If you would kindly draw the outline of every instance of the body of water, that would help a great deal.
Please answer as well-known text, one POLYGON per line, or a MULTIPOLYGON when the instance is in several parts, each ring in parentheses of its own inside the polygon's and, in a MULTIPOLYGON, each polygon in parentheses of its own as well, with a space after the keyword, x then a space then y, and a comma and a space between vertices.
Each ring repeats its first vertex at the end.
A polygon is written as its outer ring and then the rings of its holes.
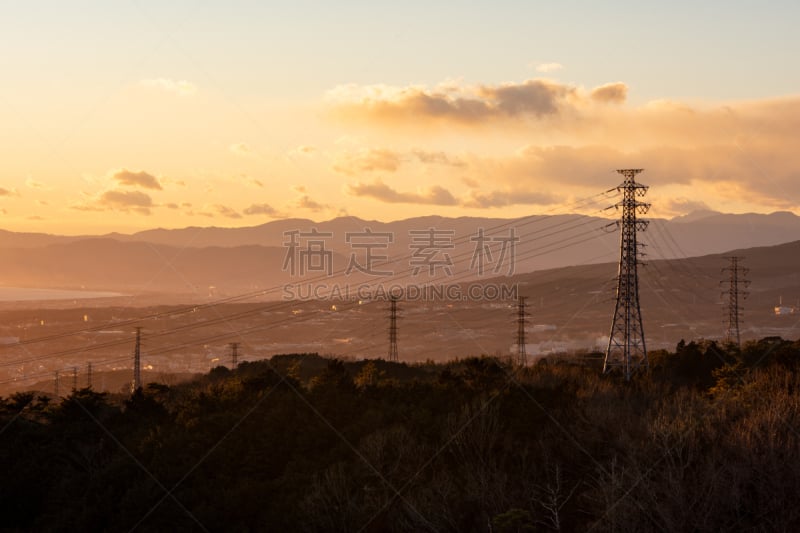
POLYGON ((78 290, 58 289, 23 288, 15 287, 0 287, 0 301, 6 302, 21 301, 67 300, 102 298, 124 296, 121 292, 78 290))

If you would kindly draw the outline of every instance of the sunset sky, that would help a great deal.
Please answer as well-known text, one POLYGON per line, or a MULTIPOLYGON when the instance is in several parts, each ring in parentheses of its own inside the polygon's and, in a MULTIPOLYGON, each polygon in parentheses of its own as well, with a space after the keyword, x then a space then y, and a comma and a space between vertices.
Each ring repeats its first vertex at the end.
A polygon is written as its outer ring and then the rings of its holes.
POLYGON ((0 205, 3 229, 74 234, 199 225, 247 226, 289 216, 324 220, 345 214, 390 221, 420 215, 515 217, 533 213, 576 211, 576 200, 607 190, 620 182, 614 168, 643 167, 654 216, 670 217, 703 208, 732 212, 790 210, 800 214, 800 31, 800 2, 721 2, 417 2, 226 2, 80 1, 0 1, 0 66, 0 205))

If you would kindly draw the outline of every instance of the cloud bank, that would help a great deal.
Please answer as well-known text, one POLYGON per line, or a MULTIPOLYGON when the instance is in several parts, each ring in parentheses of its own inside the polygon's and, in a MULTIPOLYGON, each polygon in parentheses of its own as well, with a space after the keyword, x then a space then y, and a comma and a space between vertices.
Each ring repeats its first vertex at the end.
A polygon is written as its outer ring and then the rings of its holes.
POLYGON ((111 177, 115 181, 120 185, 138 187, 155 190, 162 190, 162 187, 158 179, 154 176, 144 171, 133 172, 126 169, 122 169, 113 173, 111 177))
POLYGON ((327 98, 337 115, 343 118, 387 122, 409 122, 418 121, 422 127, 431 120, 464 124, 476 124, 489 121, 525 118, 534 120, 568 114, 584 106, 624 102, 627 95, 627 87, 622 82, 600 86, 588 92, 577 87, 544 79, 532 79, 517 83, 513 82, 496 85, 474 85, 442 84, 432 88, 418 86, 396 87, 382 85, 360 86, 351 84, 337 87, 327 93, 327 98))

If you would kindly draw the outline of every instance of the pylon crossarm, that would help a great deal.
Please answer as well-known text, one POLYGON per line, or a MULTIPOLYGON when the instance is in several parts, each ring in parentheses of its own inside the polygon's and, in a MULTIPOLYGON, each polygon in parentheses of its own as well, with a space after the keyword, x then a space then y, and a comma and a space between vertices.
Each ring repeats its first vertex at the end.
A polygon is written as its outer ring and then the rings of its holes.
POLYGON ((648 225, 648 221, 637 219, 637 213, 644 214, 649 210, 651 204, 635 199, 645 195, 648 189, 646 185, 636 183, 635 176, 643 169, 622 169, 616 171, 626 177, 625 181, 617 188, 624 193, 623 199, 616 204, 617 209, 622 208, 620 220, 615 223, 620 232, 620 249, 619 272, 617 279, 616 300, 613 320, 604 362, 604 374, 621 367, 627 380, 631 379, 632 371, 648 367, 646 347, 639 302, 637 265, 641 264, 639 259, 644 244, 637 242, 637 231, 644 231, 648 225))

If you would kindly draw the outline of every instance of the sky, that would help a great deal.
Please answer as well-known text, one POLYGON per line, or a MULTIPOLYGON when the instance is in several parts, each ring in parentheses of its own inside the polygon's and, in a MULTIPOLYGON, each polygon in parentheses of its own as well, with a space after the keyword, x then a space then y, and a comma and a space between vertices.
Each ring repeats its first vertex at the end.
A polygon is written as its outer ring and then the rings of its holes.
POLYGON ((0 1, 0 205, 1 229, 65 234, 129 232, 156 227, 251 226, 288 216, 324 220, 346 215, 386 221, 426 215, 512 217, 541 213, 598 211, 602 206, 584 201, 620 184, 617 168, 645 168, 638 180, 650 185, 651 216, 674 217, 700 209, 737 212, 800 211, 800 71, 798 67, 800 2, 473 2, 257 1, 0 1))

